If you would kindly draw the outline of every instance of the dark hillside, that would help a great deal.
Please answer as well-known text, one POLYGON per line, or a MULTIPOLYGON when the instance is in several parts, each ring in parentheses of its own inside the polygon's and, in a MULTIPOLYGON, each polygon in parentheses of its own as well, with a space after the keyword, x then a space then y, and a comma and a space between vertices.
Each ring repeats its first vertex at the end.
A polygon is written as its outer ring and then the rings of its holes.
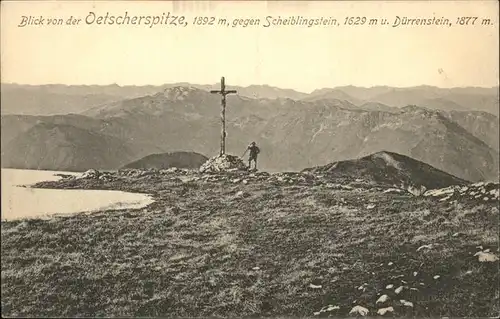
POLYGON ((380 184, 387 184, 405 188, 409 186, 424 186, 428 189, 434 189, 447 187, 453 185, 463 185, 469 182, 437 169, 427 164, 396 153, 383 151, 362 158, 335 162, 327 165, 304 170, 305 172, 324 173, 331 178, 343 180, 351 180, 360 179, 380 184))
POLYGON ((205 156, 195 152, 172 152, 168 153, 156 154, 149 155, 143 158, 128 164, 122 168, 147 169, 153 168, 158 169, 166 169, 174 167, 179 168, 187 168, 196 169, 209 159, 205 156))

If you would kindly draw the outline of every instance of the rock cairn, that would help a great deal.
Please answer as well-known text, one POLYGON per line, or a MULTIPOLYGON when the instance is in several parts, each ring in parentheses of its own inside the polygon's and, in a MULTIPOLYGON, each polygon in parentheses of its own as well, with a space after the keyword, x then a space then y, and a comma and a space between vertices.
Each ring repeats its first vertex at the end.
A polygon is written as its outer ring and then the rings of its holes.
POLYGON ((225 154, 217 156, 211 158, 201 166, 199 171, 202 173, 210 173, 232 171, 247 171, 248 169, 242 159, 236 156, 225 154))

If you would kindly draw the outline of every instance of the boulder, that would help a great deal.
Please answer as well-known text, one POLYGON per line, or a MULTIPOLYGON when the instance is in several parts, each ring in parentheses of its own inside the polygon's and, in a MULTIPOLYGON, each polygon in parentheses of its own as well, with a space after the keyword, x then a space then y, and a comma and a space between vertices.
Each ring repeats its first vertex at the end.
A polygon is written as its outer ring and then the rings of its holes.
POLYGON ((407 191, 413 195, 419 197, 417 196, 422 196, 426 191, 427 190, 425 186, 421 185, 422 186, 414 186, 410 185, 409 187, 408 185, 407 191))

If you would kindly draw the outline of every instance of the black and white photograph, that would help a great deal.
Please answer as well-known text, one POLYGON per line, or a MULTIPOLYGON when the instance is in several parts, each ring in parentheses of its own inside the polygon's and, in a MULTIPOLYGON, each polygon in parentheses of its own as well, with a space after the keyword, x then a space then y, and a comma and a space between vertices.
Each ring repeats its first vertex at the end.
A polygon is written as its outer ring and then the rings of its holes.
POLYGON ((499 1, 17 1, 1 1, 1 316, 7 318, 208 318, 496 318, 500 317, 499 183, 499 1))

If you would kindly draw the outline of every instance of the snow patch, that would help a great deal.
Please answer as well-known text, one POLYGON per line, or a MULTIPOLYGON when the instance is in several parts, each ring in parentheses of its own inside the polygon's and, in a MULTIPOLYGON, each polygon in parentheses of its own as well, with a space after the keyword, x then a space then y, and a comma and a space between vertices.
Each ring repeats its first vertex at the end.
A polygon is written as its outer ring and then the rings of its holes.
POLYGON ((311 143, 314 140, 319 133, 323 132, 326 127, 324 123, 320 123, 320 125, 319 129, 315 132, 314 133, 311 139, 311 143))
POLYGON ((374 157, 379 158, 385 161, 385 163, 389 166, 391 166, 399 170, 401 170, 402 169, 400 163, 393 158, 393 157, 388 154, 384 152, 379 152, 381 153, 374 154, 374 157))

